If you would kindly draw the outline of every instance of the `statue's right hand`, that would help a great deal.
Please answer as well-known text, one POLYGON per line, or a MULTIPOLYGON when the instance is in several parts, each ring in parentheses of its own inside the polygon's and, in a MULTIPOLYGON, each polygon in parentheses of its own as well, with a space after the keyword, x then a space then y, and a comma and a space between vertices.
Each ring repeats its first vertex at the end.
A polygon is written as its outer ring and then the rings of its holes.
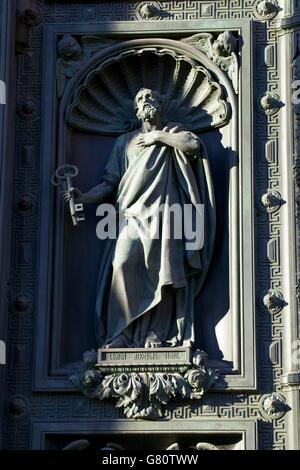
POLYGON ((68 202, 71 200, 72 196, 76 199, 76 203, 83 203, 85 202, 84 193, 82 192, 77 188, 72 187, 71 189, 66 191, 62 191, 63 197, 66 202, 68 202))

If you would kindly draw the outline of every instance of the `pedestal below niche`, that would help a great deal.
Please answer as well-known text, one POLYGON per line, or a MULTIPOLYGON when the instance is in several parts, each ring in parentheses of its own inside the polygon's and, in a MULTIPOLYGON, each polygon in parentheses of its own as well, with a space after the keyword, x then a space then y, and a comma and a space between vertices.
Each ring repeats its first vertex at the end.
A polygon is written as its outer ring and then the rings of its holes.
POLYGON ((81 369, 69 378, 88 398, 108 399, 113 398, 118 400, 115 406, 122 408, 126 417, 131 418, 157 419, 164 416, 164 407, 173 397, 181 397, 187 399, 201 399, 205 392, 209 390, 217 380, 220 372, 207 366, 207 354, 203 351, 190 352, 190 348, 183 348, 127 349, 99 349, 98 353, 94 350, 86 352, 83 357, 83 363, 81 369))

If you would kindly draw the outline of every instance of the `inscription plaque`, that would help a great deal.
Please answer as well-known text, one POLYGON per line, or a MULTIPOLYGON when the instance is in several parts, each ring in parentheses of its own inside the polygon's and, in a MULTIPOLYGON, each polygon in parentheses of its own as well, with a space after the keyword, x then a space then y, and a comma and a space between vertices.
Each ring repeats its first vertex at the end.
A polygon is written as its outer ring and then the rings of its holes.
POLYGON ((171 348, 128 348, 124 349, 120 348, 108 349, 103 348, 98 350, 98 360, 97 369, 104 372, 114 372, 119 370, 128 371, 153 371, 157 370, 180 371, 185 371, 190 365, 190 347, 173 347, 171 348))

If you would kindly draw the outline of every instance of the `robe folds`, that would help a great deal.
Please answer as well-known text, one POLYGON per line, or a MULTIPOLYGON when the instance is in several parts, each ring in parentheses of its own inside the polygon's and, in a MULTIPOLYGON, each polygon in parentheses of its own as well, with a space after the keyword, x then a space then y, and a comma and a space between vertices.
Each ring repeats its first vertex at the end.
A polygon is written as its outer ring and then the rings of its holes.
MULTIPOLYGON (((213 249, 215 230, 215 209, 212 180, 205 147, 201 141, 201 149, 198 155, 193 156, 161 143, 142 148, 134 143, 139 131, 133 131, 118 138, 104 172, 103 182, 116 196, 116 210, 122 220, 116 239, 107 241, 100 269, 97 291, 96 312, 96 329, 99 348, 105 346, 120 335, 126 347, 144 347, 146 338, 153 334, 159 337, 164 346, 182 346, 192 345, 195 339, 194 324, 194 301, 201 288, 207 272, 213 249), (183 209, 184 205, 189 205, 193 220, 196 220, 196 212, 203 203, 204 243, 191 247, 182 225, 181 237, 174 230, 174 220, 182 215, 175 216, 170 209, 175 204, 183 209), (150 234, 145 230, 155 218, 157 231, 150 234)), ((170 123, 163 130, 167 132, 186 132, 180 124, 170 123)))

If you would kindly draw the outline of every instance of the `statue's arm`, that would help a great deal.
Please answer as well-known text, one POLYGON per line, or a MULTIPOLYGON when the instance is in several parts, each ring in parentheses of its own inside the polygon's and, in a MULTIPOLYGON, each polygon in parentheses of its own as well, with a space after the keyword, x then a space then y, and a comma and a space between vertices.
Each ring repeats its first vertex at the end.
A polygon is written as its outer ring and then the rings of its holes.
POLYGON ((157 131, 158 133, 158 142, 159 142, 177 149, 189 155, 194 155, 200 153, 200 142, 195 135, 188 131, 184 131, 177 133, 173 133, 161 131, 157 131))
POLYGON ((198 138, 192 133, 187 131, 183 131, 175 133, 168 132, 157 130, 155 130, 148 133, 142 134, 137 138, 137 145, 148 146, 159 143, 170 146, 179 150, 189 155, 195 156, 200 153, 201 144, 198 138))
POLYGON ((86 204, 99 204, 105 201, 112 196, 115 192, 115 186, 108 181, 104 180, 103 182, 89 190, 88 192, 82 192, 77 188, 73 188, 69 191, 76 197, 76 202, 86 204))
POLYGON ((71 188, 68 194, 64 195, 66 200, 70 199, 70 192, 76 198, 76 202, 86 204, 99 204, 107 200, 116 193, 122 174, 121 166, 122 156, 122 140, 119 138, 116 143, 109 158, 108 162, 105 168, 101 183, 92 188, 88 192, 83 192, 77 188, 71 188))

